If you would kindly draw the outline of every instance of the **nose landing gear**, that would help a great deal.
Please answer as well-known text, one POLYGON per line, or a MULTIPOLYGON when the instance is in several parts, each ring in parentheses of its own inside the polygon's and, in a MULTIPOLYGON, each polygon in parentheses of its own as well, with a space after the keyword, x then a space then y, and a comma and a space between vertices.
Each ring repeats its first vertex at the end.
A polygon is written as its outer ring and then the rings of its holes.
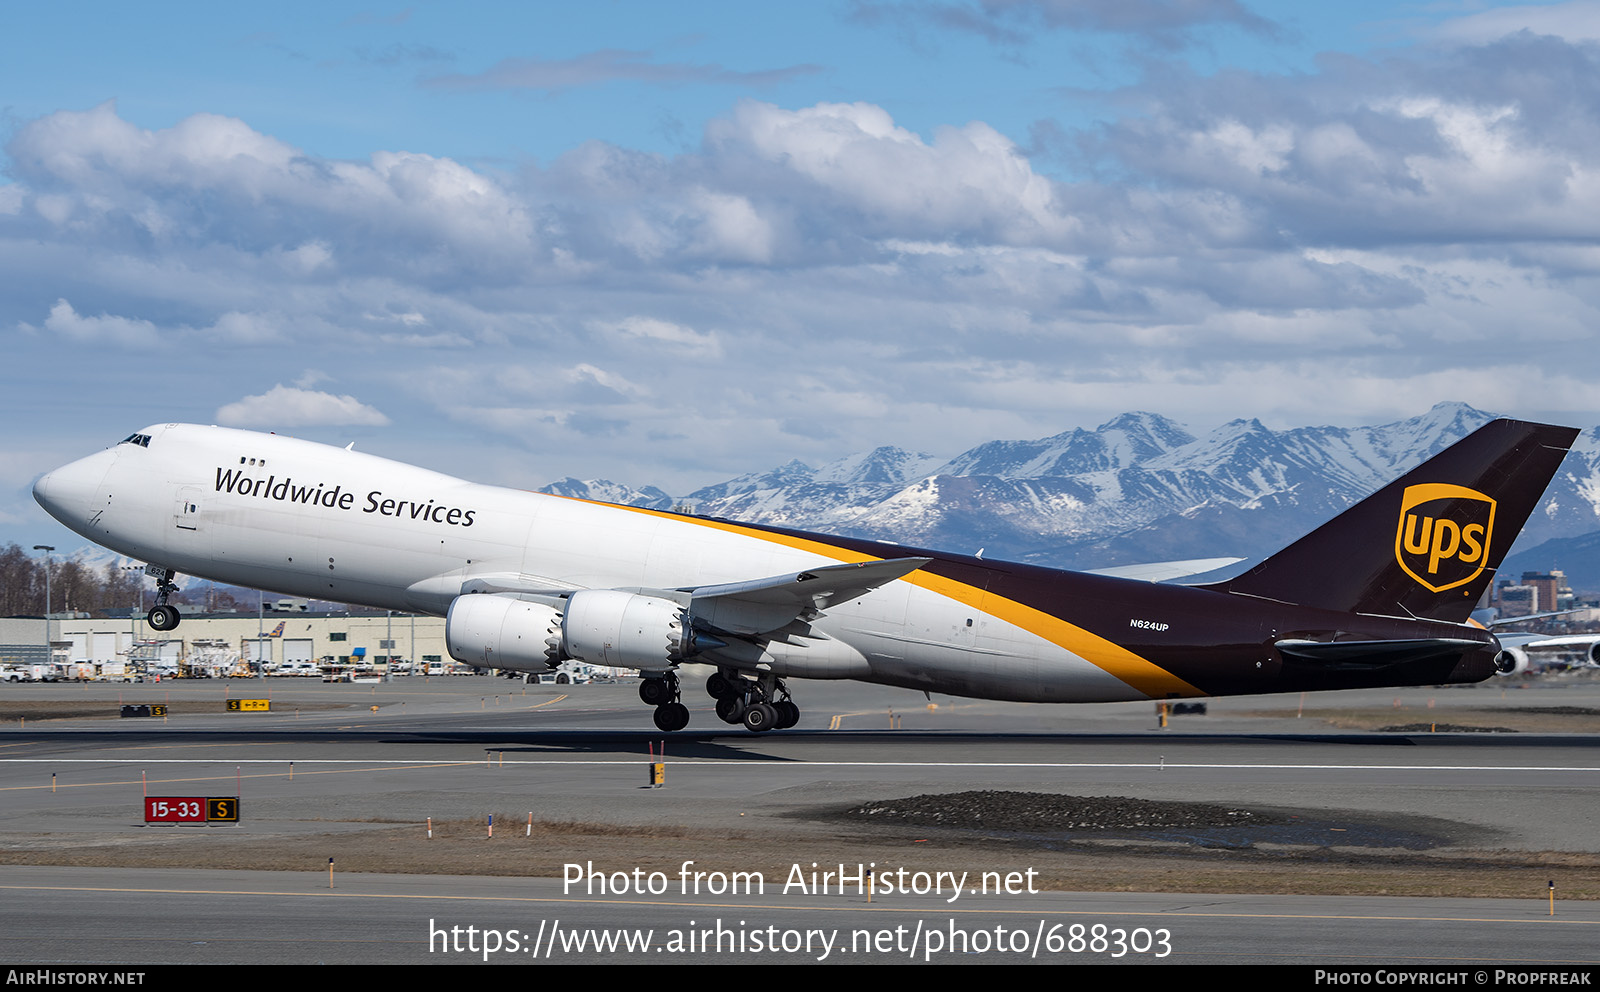
POLYGON ((182 619, 177 608, 167 604, 170 594, 178 590, 176 584, 171 581, 176 573, 171 569, 163 569, 154 573, 158 580, 157 586, 158 594, 156 604, 147 613, 146 622, 155 631, 165 632, 176 628, 182 619))

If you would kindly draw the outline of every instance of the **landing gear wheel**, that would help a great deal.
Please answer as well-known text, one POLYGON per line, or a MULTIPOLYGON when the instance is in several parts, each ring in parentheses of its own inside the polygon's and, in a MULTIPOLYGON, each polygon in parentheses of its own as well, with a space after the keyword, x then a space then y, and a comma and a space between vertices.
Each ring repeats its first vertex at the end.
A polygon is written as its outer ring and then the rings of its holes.
POLYGON ((706 691, 713 699, 722 700, 735 697, 739 691, 738 687, 720 673, 715 673, 708 677, 706 684, 706 691))
POLYGON ((150 609, 147 614, 147 623, 154 631, 168 631, 174 629, 179 625, 181 617, 176 608, 169 605, 159 605, 150 609))
POLYGON ((743 716, 743 723, 748 731, 759 733, 774 729, 777 721, 777 712, 770 703, 757 703, 747 708, 743 716))
POLYGON ((641 682, 638 690, 641 701, 652 706, 660 706, 672 700, 674 694, 672 688, 665 679, 651 678, 641 682))
POLYGON ((778 718, 775 729, 787 729, 796 725, 800 717, 799 707, 791 701, 783 700, 773 705, 777 712, 778 718))
POLYGON ((716 714, 723 722, 736 725, 742 722, 745 709, 743 701, 737 697, 719 698, 716 705, 716 714))
POLYGON ((690 716, 688 708, 680 703, 672 702, 656 707, 654 714, 654 720, 657 727, 664 732, 674 732, 682 729, 687 726, 690 716))

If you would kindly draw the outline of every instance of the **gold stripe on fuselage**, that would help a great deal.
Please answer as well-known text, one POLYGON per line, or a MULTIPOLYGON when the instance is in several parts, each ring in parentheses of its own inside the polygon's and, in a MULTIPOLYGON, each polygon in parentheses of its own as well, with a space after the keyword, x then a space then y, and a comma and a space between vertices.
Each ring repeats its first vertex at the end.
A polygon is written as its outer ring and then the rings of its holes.
MULTIPOLYGON (((1208 695, 1179 677, 1116 643, 1038 609, 946 577, 918 569, 900 579, 1022 628, 1090 663, 1152 698, 1208 695)), ((848 563, 884 560, 881 556, 868 555, 814 539, 776 533, 740 524, 637 507, 559 496, 561 498, 698 525, 774 543, 848 563)))

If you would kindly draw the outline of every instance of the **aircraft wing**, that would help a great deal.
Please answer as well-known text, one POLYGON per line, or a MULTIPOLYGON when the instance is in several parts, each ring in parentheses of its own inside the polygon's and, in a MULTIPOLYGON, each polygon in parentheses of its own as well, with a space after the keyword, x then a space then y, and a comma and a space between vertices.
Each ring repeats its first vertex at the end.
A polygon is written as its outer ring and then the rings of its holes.
MULTIPOLYGON (((666 598, 686 608, 698 623, 730 634, 753 636, 777 630, 798 619, 814 619, 832 604, 849 601, 930 563, 932 558, 916 557, 824 566, 765 578, 729 583, 652 590, 640 589, 626 591, 666 598)), ((447 605, 460 596, 483 594, 544 604, 560 613, 565 607, 563 601, 586 590, 547 577, 523 573, 495 572, 464 578, 449 573, 412 586, 411 593, 439 595, 447 605)))
POLYGON ((1543 634, 1499 634, 1495 636, 1502 646, 1528 648, 1592 648, 1600 641, 1600 634, 1590 634, 1563 635, 1555 636, 1543 634))
POLYGON ((1585 608, 1579 607, 1572 609, 1546 612, 1494 619, 1481 619, 1477 614, 1493 612, 1489 610, 1474 611, 1472 619, 1488 629, 1515 623, 1571 614, 1579 611, 1585 608))
POLYGON ((1592 634, 1580 634, 1549 637, 1534 641, 1530 646, 1542 648, 1564 648, 1593 646, 1600 639, 1600 635, 1592 634))
POLYGON ((1556 636, 1534 633, 1502 633, 1495 636, 1502 649, 1502 657, 1511 659, 1500 666, 1499 675, 1519 675, 1528 670, 1533 660, 1528 653, 1530 649, 1550 649, 1560 651, 1578 650, 1585 654, 1589 666, 1600 666, 1600 634, 1594 633, 1556 636))
POLYGON ((1211 558, 1135 564, 1091 570, 1086 574, 1160 582, 1199 574, 1228 566, 1243 560, 1241 557, 1217 557, 1211 558))
POLYGON ((715 628, 735 634, 756 635, 781 628, 798 618, 811 619, 833 603, 849 601, 930 563, 932 558, 914 557, 825 566, 757 580, 685 588, 681 591, 691 593, 690 614, 715 628))

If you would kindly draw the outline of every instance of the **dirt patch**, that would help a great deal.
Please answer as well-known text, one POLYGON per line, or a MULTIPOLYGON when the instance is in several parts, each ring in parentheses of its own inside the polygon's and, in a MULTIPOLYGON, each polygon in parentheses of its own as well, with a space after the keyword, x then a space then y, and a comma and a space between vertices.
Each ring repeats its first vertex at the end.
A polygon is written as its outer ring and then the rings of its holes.
POLYGON ((847 822, 896 822, 911 825, 1024 832, 1119 831, 1170 828, 1206 828, 1287 823, 1293 817, 1242 808, 1198 803, 1168 803, 1124 797, 1087 797, 1021 792, 973 791, 875 801, 841 810, 836 817, 847 822))
POLYGON ((976 791, 919 796, 861 804, 837 811, 833 817, 844 822, 888 822, 947 831, 978 831, 988 836, 1035 842, 1044 847, 1065 847, 1088 841, 1122 840, 1158 845, 1245 849, 1267 845, 1313 848, 1336 847, 1422 850, 1449 846, 1468 831, 1445 820, 1384 818, 1348 813, 1332 814, 1195 803, 1160 802, 1126 797, 1078 796, 1016 792, 976 791))

